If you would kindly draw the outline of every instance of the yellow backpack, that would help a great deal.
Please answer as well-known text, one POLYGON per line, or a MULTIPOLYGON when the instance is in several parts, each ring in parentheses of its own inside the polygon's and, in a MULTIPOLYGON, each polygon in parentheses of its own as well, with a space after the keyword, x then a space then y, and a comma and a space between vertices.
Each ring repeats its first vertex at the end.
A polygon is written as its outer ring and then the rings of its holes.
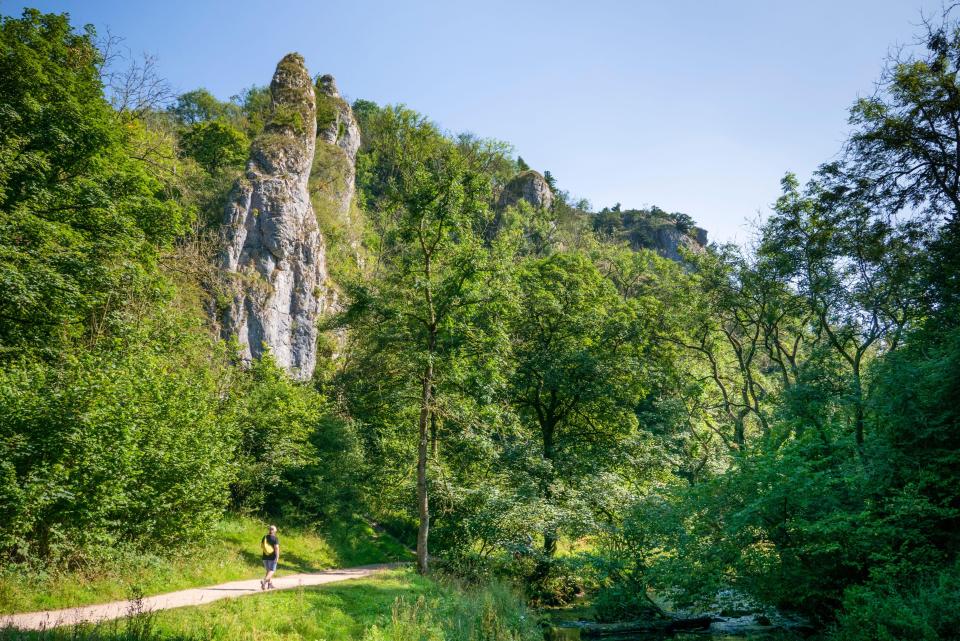
POLYGON ((267 541, 267 537, 265 535, 261 540, 261 550, 263 554, 268 556, 274 554, 274 547, 267 541))

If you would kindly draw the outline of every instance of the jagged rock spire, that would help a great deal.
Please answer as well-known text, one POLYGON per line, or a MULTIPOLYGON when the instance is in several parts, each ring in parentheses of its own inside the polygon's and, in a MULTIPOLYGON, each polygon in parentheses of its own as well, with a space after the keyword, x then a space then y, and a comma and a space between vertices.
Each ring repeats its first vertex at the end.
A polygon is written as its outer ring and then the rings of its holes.
POLYGON ((226 339, 235 338, 239 344, 241 357, 248 361, 268 353, 297 379, 310 379, 316 364, 317 318, 323 310, 327 277, 324 244, 311 203, 308 185, 315 152, 317 122, 314 86, 300 55, 293 52, 279 62, 271 84, 272 114, 264 130, 254 141, 245 174, 235 184, 225 211, 221 267, 229 273, 229 303, 221 311, 222 333, 226 339))

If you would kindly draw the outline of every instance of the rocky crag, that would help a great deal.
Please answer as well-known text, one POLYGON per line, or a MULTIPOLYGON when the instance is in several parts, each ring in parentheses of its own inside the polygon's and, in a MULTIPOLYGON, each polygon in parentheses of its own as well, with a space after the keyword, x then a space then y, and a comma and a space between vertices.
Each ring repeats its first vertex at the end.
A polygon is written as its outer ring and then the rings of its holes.
POLYGON ((498 199, 498 208, 503 209, 515 205, 523 199, 533 207, 548 209, 552 207, 554 196, 550 187, 543 175, 533 170, 527 170, 519 173, 510 180, 504 187, 498 199))
POLYGON ((664 257, 679 262, 683 262, 682 252, 703 252, 708 243, 707 231, 694 225, 689 217, 675 213, 669 213, 656 207, 646 209, 614 210, 605 210, 591 216, 594 231, 603 237, 616 241, 626 241, 634 249, 652 249, 664 257))
POLYGON ((642 247, 655 250, 662 256, 678 262, 683 262, 682 251, 698 253, 703 251, 707 243, 707 232, 700 228, 694 228, 690 230, 683 230, 675 224, 668 223, 652 226, 650 237, 653 241, 648 241, 644 235, 636 235, 635 240, 631 240, 631 246, 635 249, 642 247))
MULTIPOLYGON (((708 243, 706 230, 692 225, 689 218, 676 214, 670 214, 655 207, 647 210, 604 211, 594 215, 581 212, 577 215, 588 217, 588 221, 598 233, 614 240, 627 241, 633 249, 650 249, 671 260, 683 262, 683 252, 702 252, 708 243)), ((497 212, 491 232, 496 233, 503 223, 504 211, 524 201, 535 209, 550 210, 554 203, 554 195, 544 176, 533 170, 525 170, 513 177, 504 187, 497 199, 496 208, 497 212)))
MULTIPOLYGON (((268 353, 296 379, 310 379, 317 362, 318 317, 337 306, 337 291, 328 274, 326 236, 330 236, 338 256, 349 247, 358 266, 363 266, 355 220, 356 156, 361 144, 360 128, 348 103, 341 97, 332 75, 321 76, 313 83, 299 54, 289 54, 279 62, 271 84, 272 108, 269 121, 253 142, 245 173, 233 186, 224 215, 220 266, 227 275, 227 296, 218 298, 218 314, 223 337, 238 342, 240 355, 247 363, 268 353)), ((649 212, 634 211, 592 215, 594 229, 628 241, 634 248, 647 247, 675 260, 682 260, 680 247, 701 251, 706 242, 706 231, 649 212)), ((524 202, 537 211, 554 211, 555 197, 543 174, 527 169, 510 180, 496 198, 495 234, 504 212, 524 202)))
POLYGON ((242 359, 249 361, 268 353, 295 378, 303 380, 311 377, 316 364, 317 318, 324 311, 328 285, 324 242, 311 201, 308 185, 314 161, 317 132, 315 88, 300 55, 288 54, 279 62, 271 83, 272 115, 262 133, 254 140, 245 173, 234 186, 225 212, 221 266, 229 275, 229 302, 221 312, 221 330, 225 338, 237 338, 242 359))
POLYGON ((516 207, 520 202, 525 202, 535 210, 550 210, 553 204, 554 198, 553 192, 543 175, 533 170, 524 170, 509 180, 503 187, 499 194, 495 196, 495 216, 486 234, 488 240, 493 239, 500 231, 505 223, 505 216, 510 208, 516 207))

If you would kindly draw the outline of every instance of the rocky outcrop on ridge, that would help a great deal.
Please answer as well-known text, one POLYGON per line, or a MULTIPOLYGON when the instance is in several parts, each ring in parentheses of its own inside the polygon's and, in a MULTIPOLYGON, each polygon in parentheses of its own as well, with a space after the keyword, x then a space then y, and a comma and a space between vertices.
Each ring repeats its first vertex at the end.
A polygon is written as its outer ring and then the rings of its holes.
POLYGON ((648 248, 654 250, 662 256, 678 262, 683 262, 684 258, 681 254, 681 248, 686 251, 697 253, 703 251, 706 243, 706 231, 696 227, 696 238, 674 226, 657 226, 653 231, 653 241, 648 248))
POLYGON ((242 359, 249 361, 268 353, 296 379, 310 379, 316 364, 317 318, 324 310, 328 285, 324 243, 311 202, 308 184, 313 164, 317 132, 316 103, 313 83, 299 54, 287 54, 278 65, 271 84, 272 114, 262 133, 254 140, 245 173, 233 187, 224 216, 221 268, 229 273, 230 301, 220 316, 223 338, 237 338, 242 359))
POLYGON ((662 256, 678 262, 684 262, 680 251, 698 252, 703 251, 708 243, 707 231, 694 225, 687 215, 671 214, 656 207, 650 209, 606 210, 591 215, 593 228, 601 237, 621 241, 627 241, 633 249, 647 249, 654 250, 662 256))
POLYGON ((553 203, 554 195, 544 176, 533 170, 527 170, 521 172, 512 178, 504 187, 498 201, 498 208, 503 209, 515 205, 523 199, 535 208, 550 209, 553 203))

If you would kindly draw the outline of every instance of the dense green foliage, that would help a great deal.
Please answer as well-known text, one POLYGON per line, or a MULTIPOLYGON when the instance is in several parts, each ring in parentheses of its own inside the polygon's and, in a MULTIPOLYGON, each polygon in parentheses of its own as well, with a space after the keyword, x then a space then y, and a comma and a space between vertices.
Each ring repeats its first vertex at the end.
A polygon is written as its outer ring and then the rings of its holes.
MULTIPOLYGON (((312 382, 294 383, 267 358, 243 369, 210 325, 209 309, 217 304, 218 276, 211 266, 222 203, 254 141, 276 128, 302 127, 301 113, 272 110, 263 86, 223 103, 202 88, 182 95, 170 106, 132 112, 114 109, 106 99, 92 32, 76 34, 65 18, 27 11, 21 19, 4 18, 0 35, 0 425, 0 552, 16 563, 84 565, 116 543, 157 551, 180 535, 203 536, 228 508, 305 521, 368 517, 418 549, 419 571, 429 570, 428 550, 465 578, 516 580, 539 605, 591 597, 601 619, 654 616, 658 596, 676 604, 720 609, 729 601, 798 612, 839 639, 938 638, 956 629, 960 479, 959 168, 960 24, 929 25, 924 48, 891 63, 876 95, 853 106, 849 145, 804 186, 787 174, 782 194, 750 249, 693 243, 700 231, 686 214, 612 207, 592 214, 545 173, 556 197, 549 210, 523 201, 501 212, 496 203, 505 185, 528 166, 507 143, 466 134, 451 136, 406 106, 352 105, 364 138, 356 163, 357 195, 346 222, 315 201, 342 310, 324 321, 320 363, 312 382), (680 238, 677 263, 650 251, 660 237, 680 238)), ((424 606, 402 602, 370 638, 440 638, 454 634, 424 606)), ((346 161, 332 152, 317 154, 311 186, 332 181, 346 161)), ((489 638, 513 638, 526 627, 499 625, 489 638)), ((317 113, 323 126, 335 120, 328 100, 317 113)))
POLYGON ((168 247, 190 222, 189 209, 163 195, 163 185, 128 154, 130 136, 104 98, 97 69, 99 55, 88 34, 74 35, 66 17, 27 12, 23 20, 4 19, 0 28, 2 52, 0 72, 0 208, 4 212, 0 230, 0 279, 4 293, 0 303, 0 339, 5 352, 21 349, 55 350, 53 343, 88 336, 115 320, 124 299, 133 294, 151 298, 157 286, 153 274, 157 247, 168 247))
POLYGON ((228 507, 277 513, 287 510, 307 519, 334 512, 352 499, 350 453, 358 446, 348 423, 339 420, 317 390, 293 383, 268 360, 247 372, 233 366, 230 351, 210 330, 205 301, 217 280, 211 266, 210 221, 218 220, 224 192, 247 154, 246 123, 254 119, 248 103, 223 104, 201 91, 181 98, 170 112, 117 112, 106 101, 92 29, 77 35, 64 17, 30 11, 20 19, 3 17, 0 179, 0 272, 3 284, 0 317, 0 519, 4 524, 0 549, 7 560, 31 564, 82 566, 110 556, 117 546, 162 552, 184 536, 202 539, 228 507), (302 497, 290 487, 322 485, 340 475, 345 492, 302 497))

